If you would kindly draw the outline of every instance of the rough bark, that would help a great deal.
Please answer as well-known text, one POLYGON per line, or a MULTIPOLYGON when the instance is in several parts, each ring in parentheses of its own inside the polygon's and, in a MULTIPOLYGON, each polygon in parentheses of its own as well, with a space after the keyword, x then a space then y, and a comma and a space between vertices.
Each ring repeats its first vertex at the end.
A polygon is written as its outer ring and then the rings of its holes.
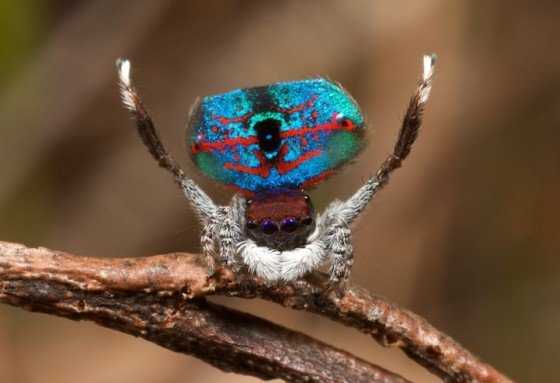
POLYGON ((446 381, 453 382, 511 382, 508 378, 481 361, 448 336, 440 332, 418 316, 350 282, 338 291, 324 290, 329 276, 316 272, 293 284, 268 286, 253 275, 234 275, 230 270, 222 269, 210 277, 199 255, 176 253, 146 257, 109 259, 82 257, 43 248, 33 249, 17 244, 0 242, 0 301, 34 311, 40 311, 73 319, 84 319, 141 337, 173 350, 196 356, 224 370, 254 375, 263 378, 282 378, 288 381, 347 382, 371 381, 378 382, 405 382, 403 378, 311 338, 252 316, 206 302, 203 297, 210 295, 223 295, 251 298, 257 297, 279 303, 284 306, 313 312, 372 335, 382 345, 400 347, 410 357, 446 381))

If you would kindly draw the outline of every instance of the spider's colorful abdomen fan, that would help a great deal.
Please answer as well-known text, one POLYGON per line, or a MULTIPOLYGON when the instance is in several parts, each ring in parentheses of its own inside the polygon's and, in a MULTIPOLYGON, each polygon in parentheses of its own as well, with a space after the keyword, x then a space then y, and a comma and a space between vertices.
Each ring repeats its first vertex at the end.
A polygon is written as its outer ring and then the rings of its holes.
POLYGON ((195 106, 189 124, 188 142, 193 160, 202 171, 210 177, 248 193, 277 188, 306 188, 326 178, 338 167, 356 155, 363 143, 365 128, 364 118, 356 104, 348 94, 338 86, 323 79, 312 79, 237 90, 219 95, 205 98, 195 106))

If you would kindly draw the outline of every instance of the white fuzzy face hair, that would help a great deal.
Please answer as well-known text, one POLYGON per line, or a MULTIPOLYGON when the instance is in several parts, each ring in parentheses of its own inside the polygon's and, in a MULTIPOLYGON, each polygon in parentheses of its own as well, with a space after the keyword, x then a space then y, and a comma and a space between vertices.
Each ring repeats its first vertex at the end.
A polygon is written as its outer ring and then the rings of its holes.
POLYGON ((340 284, 347 279, 353 260, 352 233, 349 226, 368 205, 372 198, 388 181, 390 173, 397 168, 408 155, 419 130, 424 106, 430 94, 435 61, 435 55, 424 55, 422 77, 411 99, 402 124, 393 153, 385 160, 375 175, 371 177, 345 202, 334 200, 324 212, 313 218, 310 198, 298 190, 282 194, 267 193, 265 203, 280 205, 279 195, 286 200, 286 194, 293 195, 293 204, 300 203, 301 216, 296 221, 301 225, 295 228, 290 218, 282 218, 282 214, 292 217, 295 213, 283 210, 290 210, 291 199, 280 212, 280 220, 286 227, 270 227, 273 235, 282 235, 281 241, 261 234, 250 234, 254 224, 254 214, 258 215, 259 204, 252 205, 253 200, 236 193, 228 206, 216 205, 208 196, 191 178, 187 177, 176 161, 165 149, 149 115, 143 106, 131 82, 131 61, 119 59, 117 65, 123 103, 133 114, 140 137, 160 166, 172 173, 174 181, 181 189, 202 223, 201 240, 201 250, 206 259, 209 272, 214 273, 216 259, 223 265, 239 271, 241 261, 251 273, 255 273, 269 283, 280 281, 294 281, 326 262, 330 263, 330 285, 340 284))

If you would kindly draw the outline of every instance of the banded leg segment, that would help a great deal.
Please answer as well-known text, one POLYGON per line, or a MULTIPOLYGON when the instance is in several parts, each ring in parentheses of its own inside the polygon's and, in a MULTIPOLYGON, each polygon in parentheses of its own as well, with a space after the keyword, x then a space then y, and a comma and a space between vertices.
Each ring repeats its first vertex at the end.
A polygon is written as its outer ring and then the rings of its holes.
POLYGON ((350 229, 346 223, 344 223, 335 226, 335 232, 333 236, 334 241, 331 245, 331 273, 330 282, 335 283, 346 280, 353 262, 353 254, 352 237, 350 229))
POLYGON ((191 179, 187 177, 177 162, 166 150, 156 130, 151 117, 143 106, 137 93, 132 85, 130 74, 131 66, 130 61, 119 59, 116 63, 119 75, 119 82, 123 104, 131 111, 136 123, 138 133, 152 155, 161 166, 173 174, 174 181, 182 190, 193 209, 205 222, 217 214, 218 208, 204 191, 191 179))
POLYGON ((235 257, 237 252, 236 246, 241 240, 241 235, 238 223, 236 222, 237 214, 236 210, 231 207, 228 207, 224 218, 219 227, 220 257, 220 262, 235 270, 240 269, 235 257))
POLYGON ((206 263, 207 269, 209 274, 213 276, 215 269, 215 259, 216 255, 215 240, 215 235, 216 225, 212 222, 202 226, 200 245, 201 243, 201 251, 206 263))
POLYGON ((222 207, 223 216, 219 223, 217 222, 219 229, 218 235, 220 244, 220 262, 238 271, 239 267, 236 257, 237 253, 237 245, 242 241, 243 233, 243 220, 245 212, 246 203, 245 198, 237 194, 232 197, 229 207, 222 207))
POLYGON ((352 235, 348 223, 337 213, 332 211, 328 211, 325 218, 326 226, 325 224, 324 240, 328 245, 328 252, 331 264, 330 273, 330 283, 335 284, 344 282, 347 278, 353 262, 353 254, 352 235))

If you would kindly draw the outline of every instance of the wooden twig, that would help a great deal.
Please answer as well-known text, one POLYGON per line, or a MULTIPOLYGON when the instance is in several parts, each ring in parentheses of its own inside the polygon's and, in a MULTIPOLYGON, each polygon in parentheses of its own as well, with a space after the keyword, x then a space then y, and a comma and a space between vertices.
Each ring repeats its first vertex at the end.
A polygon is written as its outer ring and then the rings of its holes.
POLYGON ((28 309, 76 319, 85 319, 144 338, 176 351, 194 355, 224 370, 250 374, 264 378, 279 377, 289 381, 300 381, 305 376, 314 381, 326 382, 359 381, 401 382, 405 379, 310 338, 257 318, 208 303, 202 297, 216 294, 250 298, 259 297, 296 309, 308 310, 370 334, 384 346, 399 346, 413 359, 446 381, 453 382, 511 382, 508 378, 479 360, 452 339, 431 326, 423 319, 351 283, 346 284, 343 291, 325 291, 328 276, 317 272, 293 284, 267 286, 258 278, 251 275, 236 275, 224 268, 209 278, 203 259, 198 255, 179 253, 137 258, 106 259, 82 257, 41 248, 33 249, 17 244, 0 242, 0 301, 28 309), (262 346, 268 341, 272 346, 268 350, 262 346))

